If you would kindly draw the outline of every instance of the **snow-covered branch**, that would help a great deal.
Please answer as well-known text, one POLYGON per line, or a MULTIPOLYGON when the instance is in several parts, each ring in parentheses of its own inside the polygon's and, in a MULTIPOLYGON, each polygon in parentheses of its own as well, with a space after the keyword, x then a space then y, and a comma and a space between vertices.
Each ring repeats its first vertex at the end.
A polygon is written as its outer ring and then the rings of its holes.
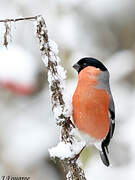
POLYGON ((81 140, 81 139, 73 123, 72 122, 72 115, 68 105, 64 98, 64 81, 66 77, 66 72, 62 66, 60 64, 60 59, 58 56, 58 50, 57 46, 55 42, 48 38, 48 33, 44 18, 41 16, 36 16, 32 17, 20 18, 0 20, 0 23, 4 23, 5 25, 4 42, 4 46, 8 46, 8 40, 11 35, 11 31, 10 24, 8 23, 27 20, 34 20, 37 38, 39 39, 40 49, 43 61, 48 70, 48 77, 50 93, 52 105, 52 109, 56 120, 57 125, 61 128, 61 132, 60 143, 55 147, 50 149, 49 151, 50 155, 53 159, 57 157, 62 162, 66 175, 66 179, 69 180, 86 180, 84 173, 84 172, 81 168, 78 162, 78 158, 81 152, 85 145, 85 142, 81 140))
POLYGON ((66 73, 64 69, 60 64, 60 59, 58 56, 58 51, 56 43, 48 38, 48 33, 44 18, 41 16, 39 16, 36 21, 36 33, 39 40, 42 59, 48 69, 48 77, 50 93, 51 97, 52 107, 57 124, 61 127, 61 140, 59 144, 55 147, 49 150, 51 158, 52 157, 56 157, 60 159, 64 167, 64 169, 66 173, 66 179, 69 180, 84 180, 86 179, 83 171, 77 162, 77 158, 76 158, 81 151, 85 145, 85 144, 78 136, 73 123, 72 122, 72 117, 66 104, 63 94, 64 90, 64 86, 63 84, 66 77, 66 73))

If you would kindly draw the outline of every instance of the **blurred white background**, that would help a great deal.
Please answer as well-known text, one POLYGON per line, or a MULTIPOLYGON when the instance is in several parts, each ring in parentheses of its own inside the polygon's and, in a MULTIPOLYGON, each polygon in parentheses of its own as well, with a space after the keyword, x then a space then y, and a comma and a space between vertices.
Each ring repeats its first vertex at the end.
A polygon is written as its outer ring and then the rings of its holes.
MULTIPOLYGON (((56 41, 59 47, 62 63, 67 71, 67 84, 66 88, 72 89, 77 80, 77 76, 72 67, 73 63, 86 56, 90 56, 98 59, 105 63, 110 72, 111 78, 111 87, 115 102, 116 108, 116 127, 113 139, 110 145, 110 159, 112 166, 108 168, 103 165, 95 148, 91 147, 85 150, 82 156, 85 171, 88 180, 104 180, 108 179, 125 180, 135 180, 135 175, 134 171, 135 167, 135 134, 134 132, 135 122, 134 118, 135 114, 134 108, 135 108, 135 0, 84 0, 40 0, 36 1, 30 0, 1 0, 0 5, 0 19, 13 18, 21 16, 33 16, 41 14, 45 16, 50 38, 56 41)), ((12 42, 7 50, 3 49, 3 37, 4 27, 2 23, 0 25, 0 175, 7 175, 30 176, 32 179, 39 180, 64 180, 63 172, 60 166, 55 164, 49 160, 48 148, 56 144, 59 139, 59 132, 57 128, 52 114, 48 91, 48 85, 47 81, 46 70, 42 62, 38 46, 38 42, 35 37, 33 23, 24 21, 11 24, 12 34, 12 42)))

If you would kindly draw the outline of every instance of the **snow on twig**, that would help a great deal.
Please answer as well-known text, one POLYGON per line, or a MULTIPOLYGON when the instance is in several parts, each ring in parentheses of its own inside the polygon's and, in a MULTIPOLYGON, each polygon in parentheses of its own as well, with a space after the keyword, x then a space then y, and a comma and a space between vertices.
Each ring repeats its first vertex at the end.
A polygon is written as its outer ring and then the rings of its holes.
POLYGON ((67 175, 66 176, 67 180, 86 180, 85 176, 83 171, 77 162, 76 155, 78 155, 81 151, 85 145, 85 144, 76 133, 75 127, 73 123, 72 122, 72 117, 69 110, 63 97, 64 89, 64 80, 66 77, 66 73, 64 69, 60 64, 60 59, 58 56, 58 49, 56 43, 48 38, 48 33, 44 18, 42 16, 38 16, 36 22, 35 20, 36 33, 39 40, 40 45, 40 49, 43 61, 48 70, 48 77, 50 93, 51 97, 52 107, 56 121, 57 125, 61 126, 61 140, 59 144, 55 147, 49 150, 51 158, 52 157, 58 157, 61 161, 63 165, 65 171, 67 175))

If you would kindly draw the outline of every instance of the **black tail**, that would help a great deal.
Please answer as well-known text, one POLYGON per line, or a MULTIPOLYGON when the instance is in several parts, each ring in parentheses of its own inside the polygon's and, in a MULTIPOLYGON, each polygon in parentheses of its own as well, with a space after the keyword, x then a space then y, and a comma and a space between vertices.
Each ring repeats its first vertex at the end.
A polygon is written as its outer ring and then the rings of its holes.
POLYGON ((106 166, 109 166, 110 165, 109 160, 107 156, 108 150, 107 146, 103 143, 105 142, 103 141, 101 146, 102 150, 101 152, 100 150, 100 156, 103 162, 106 166))

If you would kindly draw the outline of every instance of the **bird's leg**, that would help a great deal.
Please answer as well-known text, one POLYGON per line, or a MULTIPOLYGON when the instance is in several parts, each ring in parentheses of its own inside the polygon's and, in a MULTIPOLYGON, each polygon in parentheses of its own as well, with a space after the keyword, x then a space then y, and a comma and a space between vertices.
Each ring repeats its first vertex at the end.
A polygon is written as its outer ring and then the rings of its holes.
POLYGON ((74 161, 72 160, 76 161, 77 161, 77 160, 82 152, 86 146, 87 145, 85 145, 78 154, 74 155, 76 156, 72 158, 71 161, 74 161))

